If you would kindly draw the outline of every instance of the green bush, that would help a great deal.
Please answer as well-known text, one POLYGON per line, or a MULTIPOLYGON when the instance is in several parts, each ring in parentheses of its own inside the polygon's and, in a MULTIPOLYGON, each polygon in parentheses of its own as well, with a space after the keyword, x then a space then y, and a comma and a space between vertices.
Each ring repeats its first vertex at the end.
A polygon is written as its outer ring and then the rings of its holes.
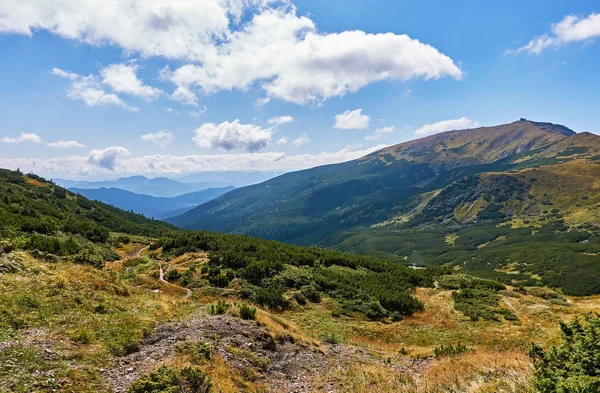
POLYGON ((471 350, 464 345, 460 344, 454 345, 451 344, 447 346, 443 345, 434 348, 434 356, 438 359, 445 356, 455 356, 471 350))
POLYGON ((308 300, 307 299, 301 292, 297 292, 293 294, 293 298, 295 299, 298 304, 303 306, 306 305, 308 300))
POLYGON ((230 307, 230 306, 227 302, 223 300, 219 300, 216 304, 211 304, 208 309, 209 314, 214 315, 221 315, 226 313, 230 307))
POLYGON ((473 321, 481 319, 485 320, 500 321, 499 316, 500 314, 507 320, 518 320, 517 316, 511 311, 500 306, 499 301, 501 297, 497 292, 479 288, 465 288, 453 292, 454 306, 456 310, 461 312, 473 321))
POLYGON ((600 374, 598 370, 600 355, 600 318, 598 314, 586 316, 582 319, 575 319, 568 323, 561 322, 561 343, 547 350, 542 349, 539 345, 533 344, 529 353, 535 366, 533 386, 540 393, 594 393, 600 391, 600 374))
POLYGON ((251 307, 247 304, 243 302, 240 306, 240 317, 245 320, 255 320, 256 318, 256 308, 251 307))
POLYGON ((268 307, 273 309, 282 310, 289 308, 290 302, 283 296, 286 290, 286 288, 280 285, 272 284, 265 288, 258 288, 255 293, 255 302, 265 307, 268 307))
POLYGON ((323 334, 320 337, 322 341, 329 344, 336 345, 340 343, 340 340, 338 336, 333 333, 328 332, 323 334))
POLYGON ((181 273, 175 269, 170 269, 165 276, 165 280, 171 282, 178 281, 181 277, 181 273))
POLYGON ((212 384, 208 376, 200 369, 196 367, 187 367, 180 370, 176 370, 165 366, 161 366, 150 373, 141 377, 130 386, 127 392, 130 393, 207 393, 211 391, 212 384))
POLYGON ((300 291, 302 295, 304 295, 306 299, 314 303, 319 303, 321 300, 321 295, 317 288, 313 285, 307 285, 302 287, 300 291))
POLYGON ((210 360, 212 356, 212 351, 209 345, 205 343, 200 341, 196 342, 187 341, 176 345, 176 352, 189 356, 191 361, 198 363, 210 360))

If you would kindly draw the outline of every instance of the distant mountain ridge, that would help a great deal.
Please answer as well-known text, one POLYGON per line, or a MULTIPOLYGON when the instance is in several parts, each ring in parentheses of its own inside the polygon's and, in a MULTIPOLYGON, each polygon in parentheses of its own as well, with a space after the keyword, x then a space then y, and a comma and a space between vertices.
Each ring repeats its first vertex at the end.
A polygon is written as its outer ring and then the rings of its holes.
POLYGON ((91 189, 110 188, 116 188, 135 193, 157 197, 173 197, 210 188, 221 188, 231 186, 238 187, 245 186, 262 182, 281 174, 283 172, 271 171, 267 172, 253 171, 246 172, 242 171, 213 171, 190 174, 175 178, 162 177, 154 178, 150 178, 143 176, 134 176, 105 181, 79 181, 63 179, 52 179, 57 184, 66 188, 91 189))
POLYGON ((103 202, 124 210, 133 212, 158 219, 162 219, 175 216, 235 189, 233 186, 218 188, 211 188, 181 195, 173 197, 156 197, 148 195, 139 194, 116 188, 85 189, 75 188, 70 188, 69 191, 82 195, 89 199, 103 202))
POLYGON ((446 132, 388 147, 356 160, 286 174, 257 185, 238 189, 168 221, 173 224, 187 229, 208 229, 223 232, 241 233, 302 244, 324 244, 329 236, 354 226, 368 226, 393 218, 413 196, 443 188, 463 177, 480 173, 504 171, 576 160, 592 159, 600 149, 597 136, 590 134, 578 134, 563 125, 522 120, 504 125, 446 132))
POLYGON ((73 188, 82 189, 90 189, 113 188, 124 190, 129 192, 157 197, 173 197, 209 188, 218 187, 223 186, 217 183, 186 183, 164 177, 155 178, 151 179, 144 176, 130 176, 132 177, 121 178, 111 181, 75 181, 63 179, 54 179, 55 183, 69 189, 73 188))

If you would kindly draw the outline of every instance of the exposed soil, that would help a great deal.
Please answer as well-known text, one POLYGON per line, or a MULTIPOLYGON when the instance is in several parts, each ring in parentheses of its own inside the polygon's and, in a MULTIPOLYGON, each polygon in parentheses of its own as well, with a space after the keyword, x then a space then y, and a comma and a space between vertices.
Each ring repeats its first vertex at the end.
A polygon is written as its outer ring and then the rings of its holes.
POLYGON ((155 330, 142 344, 140 351, 115 360, 113 368, 103 372, 113 392, 126 392, 128 386, 142 375, 161 365, 174 353, 176 344, 185 341, 201 341, 211 345, 214 354, 218 354, 232 367, 242 373, 251 366, 249 360, 231 353, 227 348, 236 347, 253 352, 257 357, 270 359, 270 365, 259 372, 258 381, 268 386, 270 392, 301 393, 316 391, 315 380, 320 379, 319 391, 334 391, 336 380, 326 381, 323 387, 323 376, 330 370, 341 365, 359 362, 387 364, 391 373, 416 374, 429 364, 429 360, 409 360, 404 364, 388 364, 382 359, 363 349, 341 345, 323 344, 324 351, 307 345, 293 343, 288 340, 276 343, 268 332, 254 321, 244 321, 229 315, 199 315, 184 322, 170 322, 159 325, 155 330))

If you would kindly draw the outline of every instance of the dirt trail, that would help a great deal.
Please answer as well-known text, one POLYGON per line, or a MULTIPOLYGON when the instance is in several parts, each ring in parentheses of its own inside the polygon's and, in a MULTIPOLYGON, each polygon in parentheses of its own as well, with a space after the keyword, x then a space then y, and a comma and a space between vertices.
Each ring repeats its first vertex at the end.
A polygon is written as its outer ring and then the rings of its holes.
POLYGON ((164 278, 164 272, 162 266, 159 262, 159 281, 166 285, 178 288, 179 289, 184 290, 186 293, 183 298, 183 300, 187 300, 191 297, 193 293, 191 289, 186 288, 170 283, 166 280, 164 278))
POLYGON ((115 393, 125 392, 130 384, 146 373, 162 364, 175 353, 176 344, 187 340, 205 342, 211 346, 213 354, 221 356, 229 366, 243 374, 251 365, 249 360, 232 354, 228 348, 235 347, 250 351, 260 358, 269 359, 269 366, 259 372, 258 381, 266 385, 269 392, 293 393, 305 393, 317 391, 335 391, 339 381, 332 380, 323 382, 323 376, 335 369, 359 362, 382 365, 389 368, 390 374, 417 374, 426 366, 426 361, 409 360, 404 364, 389 364, 363 349, 342 345, 323 344, 326 354, 310 346, 292 343, 287 340, 282 343, 276 343, 268 332, 253 321, 245 321, 229 315, 220 315, 216 316, 199 314, 185 321, 160 324, 148 338, 142 343, 140 351, 124 357, 115 359, 114 367, 103 372, 111 388, 115 393))

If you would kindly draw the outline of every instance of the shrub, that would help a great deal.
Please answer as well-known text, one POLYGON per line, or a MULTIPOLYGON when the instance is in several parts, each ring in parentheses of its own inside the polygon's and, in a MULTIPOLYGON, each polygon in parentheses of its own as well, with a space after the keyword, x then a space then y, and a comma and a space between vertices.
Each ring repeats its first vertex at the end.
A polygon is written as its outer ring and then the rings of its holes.
POLYGON ((165 276, 165 280, 169 281, 170 282, 179 280, 181 277, 181 273, 175 269, 170 269, 165 276))
POLYGON ((231 306, 224 300, 219 300, 216 304, 212 304, 210 305, 208 310, 209 314, 214 315, 218 315, 225 314, 231 306))
POLYGON ((107 344, 110 353, 115 356, 120 357, 139 351, 139 342, 131 337, 120 336, 115 338, 107 344))
POLYGON ((161 366, 150 373, 141 377, 131 385, 127 391, 129 393, 207 393, 211 391, 212 384, 208 376, 202 370, 197 367, 187 367, 180 370, 175 370, 165 366, 161 366))
POLYGON ((176 352, 189 356, 191 361, 197 363, 210 360, 212 356, 212 351, 209 345, 205 343, 200 341, 196 342, 187 341, 176 345, 176 352))
POLYGON ((306 285, 308 286, 303 286, 301 289, 301 294, 305 296, 308 300, 314 303, 319 303, 321 300, 321 295, 317 288, 313 285, 306 285))
POLYGON ((274 309, 283 310, 289 308, 289 301, 282 295, 286 292, 286 288, 280 285, 275 284, 271 284, 265 288, 258 288, 255 293, 255 301, 260 305, 274 309))
POLYGON ((564 393, 570 392, 585 393, 591 393, 600 391, 600 376, 598 372, 598 359, 600 355, 600 318, 598 314, 584 316, 583 320, 577 318, 568 323, 561 322, 561 344, 545 351, 539 346, 533 343, 529 354, 535 366, 533 385, 539 393, 551 393, 555 392, 564 393))
POLYGON ((256 318, 256 308, 251 307, 247 304, 243 302, 240 306, 240 317, 245 320, 255 320, 256 318))
POLYGON ((293 298, 295 299, 298 304, 303 306, 306 305, 307 301, 307 299, 301 292, 297 292, 293 294, 293 298))
POLYGON ((326 343, 334 345, 336 345, 340 343, 340 340, 338 336, 333 333, 329 332, 328 332, 321 335, 321 340, 326 343))
POLYGON ((465 346, 461 344, 453 345, 452 344, 447 346, 443 345, 434 348, 434 356, 438 359, 445 356, 455 356, 471 350, 465 346))

